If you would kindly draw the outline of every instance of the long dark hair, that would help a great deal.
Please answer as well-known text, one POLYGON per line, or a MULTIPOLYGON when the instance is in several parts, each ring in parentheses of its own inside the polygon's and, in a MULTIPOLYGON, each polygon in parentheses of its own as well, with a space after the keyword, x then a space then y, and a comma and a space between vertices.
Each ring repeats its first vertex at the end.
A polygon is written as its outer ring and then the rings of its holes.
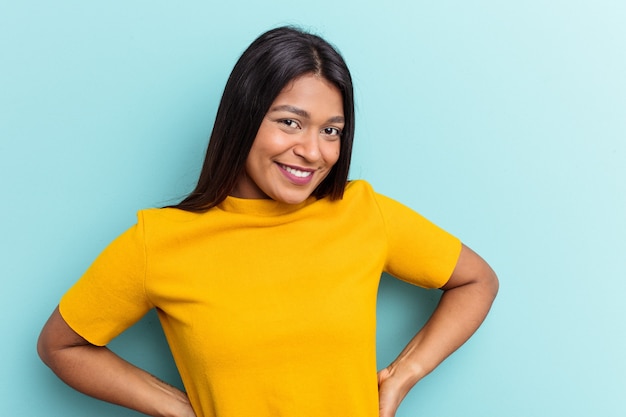
POLYGON ((246 160, 261 123, 273 101, 288 83, 298 77, 310 73, 318 75, 335 85, 342 94, 345 123, 342 133, 339 159, 323 182, 314 190, 313 195, 319 199, 326 196, 334 200, 342 198, 348 175, 354 134, 354 106, 352 80, 346 64, 337 50, 322 38, 292 27, 279 27, 262 34, 246 49, 234 67, 226 84, 219 107, 200 176, 195 189, 181 202, 173 207, 192 212, 203 212, 223 201, 231 192, 244 169, 246 160))

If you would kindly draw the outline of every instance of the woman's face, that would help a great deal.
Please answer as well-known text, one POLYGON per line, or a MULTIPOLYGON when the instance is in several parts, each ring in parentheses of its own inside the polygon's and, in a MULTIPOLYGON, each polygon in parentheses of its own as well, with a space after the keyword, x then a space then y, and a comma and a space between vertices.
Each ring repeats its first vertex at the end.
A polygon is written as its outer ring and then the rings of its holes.
POLYGON ((246 162, 245 171, 238 180, 231 195, 241 198, 258 199, 271 199, 290 204, 297 204, 307 199, 328 174, 338 159, 340 151, 340 138, 344 123, 344 117, 342 95, 336 87, 321 77, 312 74, 308 74, 295 79, 284 88, 271 105, 260 126, 246 162))

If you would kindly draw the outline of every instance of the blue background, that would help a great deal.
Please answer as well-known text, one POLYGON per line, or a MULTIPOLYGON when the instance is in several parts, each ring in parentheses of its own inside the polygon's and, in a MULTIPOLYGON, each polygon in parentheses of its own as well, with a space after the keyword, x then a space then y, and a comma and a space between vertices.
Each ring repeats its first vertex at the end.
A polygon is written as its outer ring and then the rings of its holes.
MULTIPOLYGON (((227 2, 106 1, 0 1, 0 179, 2 186, 0 249, 1 308, 0 416, 134 416, 138 414, 84 397, 61 384, 37 358, 34 347, 39 330, 61 296, 106 244, 134 222, 136 209, 173 203, 190 190, 196 180, 224 82, 240 52, 261 32, 281 24, 297 24, 321 34, 339 47, 351 68, 356 86, 357 132, 352 177, 368 179, 379 191, 408 204, 461 238, 490 262, 501 278, 501 290, 491 314, 476 336, 412 391, 398 412, 398 417, 493 416, 626 416, 625 316, 626 222, 626 5, 620 1, 392 1, 380 2, 321 0, 315 2, 238 0, 227 2)), ((421 290, 384 276, 379 296, 379 366, 392 360, 433 309, 439 293, 421 290)), ((112 343, 113 350, 170 382, 179 383, 154 313, 112 343)))

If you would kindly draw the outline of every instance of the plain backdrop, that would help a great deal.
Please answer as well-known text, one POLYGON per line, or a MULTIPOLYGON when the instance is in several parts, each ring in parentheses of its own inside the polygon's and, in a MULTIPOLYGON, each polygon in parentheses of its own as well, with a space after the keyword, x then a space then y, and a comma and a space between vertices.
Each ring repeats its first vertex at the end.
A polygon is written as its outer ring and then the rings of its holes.
MULTIPOLYGON (((377 1, 145 1, 0 1, 0 281, 0 359, 0 415, 18 417, 138 416, 132 412, 88 398, 63 385, 39 360, 34 347, 40 329, 62 295, 110 241, 134 222, 136 210, 177 202, 195 183, 225 80, 240 53, 260 33, 278 25, 295 24, 321 34, 341 50, 352 71, 356 88, 357 130, 351 178, 366 178, 377 190, 407 204, 462 239, 491 263, 501 279, 501 291, 490 315, 475 337, 409 393, 397 416, 441 417, 626 416, 625 268, 626 264, 626 5, 620 1, 377 1)), ((383 276, 378 309, 378 356, 380 368, 392 360, 432 311, 440 295, 383 276)), ((110 345, 116 352, 173 384, 181 384, 153 312, 110 345)))

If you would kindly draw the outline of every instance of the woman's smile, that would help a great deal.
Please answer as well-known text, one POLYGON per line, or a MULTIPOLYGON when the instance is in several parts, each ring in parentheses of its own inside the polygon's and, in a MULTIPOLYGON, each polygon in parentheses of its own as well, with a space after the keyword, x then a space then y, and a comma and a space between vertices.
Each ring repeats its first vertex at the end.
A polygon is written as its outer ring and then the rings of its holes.
POLYGON ((282 169, 285 176, 295 183, 302 185, 306 184, 313 178, 312 175, 315 170, 309 169, 299 168, 277 163, 280 169, 282 169))

